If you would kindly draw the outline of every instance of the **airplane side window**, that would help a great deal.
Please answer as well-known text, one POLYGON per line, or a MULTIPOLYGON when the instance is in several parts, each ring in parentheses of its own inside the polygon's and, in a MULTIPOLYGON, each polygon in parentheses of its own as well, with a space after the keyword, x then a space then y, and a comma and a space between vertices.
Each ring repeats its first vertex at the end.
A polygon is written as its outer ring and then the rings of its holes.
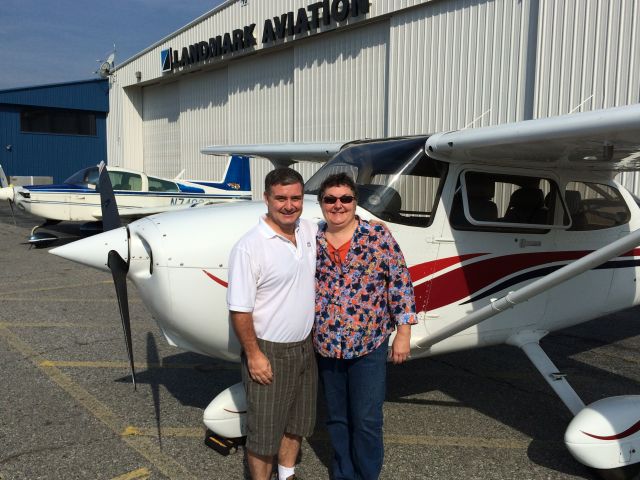
POLYGON ((574 181, 568 183, 565 192, 565 199, 572 222, 571 231, 585 231, 609 228, 622 225, 630 221, 630 212, 619 191, 610 185, 574 181))
POLYGON ((450 223, 454 229, 505 232, 547 233, 551 228, 568 228, 568 218, 560 225, 555 224, 555 210, 562 207, 562 202, 558 201, 559 190, 556 184, 550 179, 517 175, 467 171, 462 173, 458 181, 450 214, 450 223), (465 206, 469 211, 465 213, 465 206))
POLYGON ((162 192, 175 192, 180 191, 176 183, 169 181, 153 177, 148 177, 149 187, 149 191, 162 192))

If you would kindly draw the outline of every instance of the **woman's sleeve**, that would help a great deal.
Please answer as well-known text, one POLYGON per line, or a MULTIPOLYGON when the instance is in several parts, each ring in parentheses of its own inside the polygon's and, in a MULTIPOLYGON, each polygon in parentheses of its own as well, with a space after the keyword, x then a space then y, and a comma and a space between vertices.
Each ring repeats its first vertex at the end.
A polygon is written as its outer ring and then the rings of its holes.
POLYGON ((403 255, 399 246, 390 232, 385 228, 384 242, 388 245, 389 259, 389 269, 388 288, 389 310, 397 325, 410 324, 416 324, 417 322, 415 298, 412 281, 403 255))

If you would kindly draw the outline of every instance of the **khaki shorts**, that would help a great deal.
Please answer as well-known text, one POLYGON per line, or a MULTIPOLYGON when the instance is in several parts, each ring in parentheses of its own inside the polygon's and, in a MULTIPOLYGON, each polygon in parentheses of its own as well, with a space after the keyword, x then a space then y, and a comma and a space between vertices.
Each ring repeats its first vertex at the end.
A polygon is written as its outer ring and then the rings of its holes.
POLYGON ((248 370, 246 356, 242 353, 242 376, 247 398, 247 437, 246 448, 257 455, 268 456, 277 454, 284 433, 305 437, 310 436, 315 426, 317 386, 318 381, 316 360, 310 336, 305 341, 290 343, 276 343, 258 339, 259 346, 270 362, 274 377, 271 385, 262 385, 251 380, 248 370))

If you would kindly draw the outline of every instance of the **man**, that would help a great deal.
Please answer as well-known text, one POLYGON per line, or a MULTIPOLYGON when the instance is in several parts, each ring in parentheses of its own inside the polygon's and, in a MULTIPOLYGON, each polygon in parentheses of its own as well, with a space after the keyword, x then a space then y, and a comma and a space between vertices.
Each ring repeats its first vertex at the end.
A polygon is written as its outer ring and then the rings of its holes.
POLYGON ((260 219, 258 225, 245 234, 232 249, 229 262, 229 284, 227 301, 233 327, 242 347, 242 374, 247 396, 247 460, 253 480, 268 480, 271 475, 274 455, 278 456, 278 479, 283 480, 296 480, 294 469, 302 437, 312 435, 316 411, 317 371, 310 333, 314 322, 316 240, 317 224, 300 218, 303 202, 303 180, 299 173, 289 168, 281 168, 270 172, 266 177, 264 199, 268 213, 260 219))

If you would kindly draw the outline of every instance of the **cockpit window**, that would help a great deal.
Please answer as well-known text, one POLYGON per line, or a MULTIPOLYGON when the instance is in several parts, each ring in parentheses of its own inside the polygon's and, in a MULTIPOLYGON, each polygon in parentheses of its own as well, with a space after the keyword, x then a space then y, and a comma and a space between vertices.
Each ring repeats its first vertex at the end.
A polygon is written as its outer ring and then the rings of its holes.
POLYGON ((86 168, 77 172, 64 181, 66 183, 70 184, 83 185, 97 185, 98 181, 98 167, 92 167, 86 168))
POLYGON ((121 190, 140 191, 142 187, 141 175, 128 172, 114 171, 107 171, 114 190, 121 190))
POLYGON ((149 191, 164 192, 178 192, 179 189, 176 183, 170 181, 148 176, 149 191))
POLYGON ((544 233, 554 228, 566 229, 570 226, 566 209, 560 197, 559 189, 554 180, 532 176, 466 171, 461 174, 458 181, 450 214, 450 222, 453 228, 460 230, 476 230, 506 232, 514 232, 525 231, 535 233, 544 233))
POLYGON ((565 197, 572 224, 570 231, 585 231, 609 228, 625 224, 630 220, 630 212, 619 191, 609 185, 576 181, 568 183, 565 192, 565 197))
POLYGON ((448 164, 428 157, 423 150, 427 136, 356 144, 343 150, 317 172, 305 185, 305 193, 317 195, 321 183, 329 175, 340 172, 346 172, 354 179, 358 188, 358 205, 384 221, 408 225, 425 227, 431 224, 440 196, 448 168, 448 164))

